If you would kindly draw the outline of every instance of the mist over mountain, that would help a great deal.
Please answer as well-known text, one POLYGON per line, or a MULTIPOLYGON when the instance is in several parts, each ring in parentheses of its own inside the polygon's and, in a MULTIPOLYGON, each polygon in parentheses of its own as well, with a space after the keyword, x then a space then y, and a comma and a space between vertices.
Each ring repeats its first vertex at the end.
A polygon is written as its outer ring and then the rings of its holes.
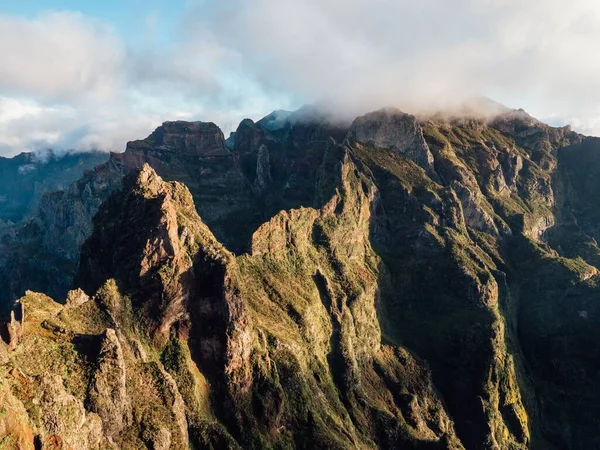
POLYGON ((593 56, 600 42, 600 6, 593 0, 572 0, 568 8, 560 1, 513 0, 464 1, 430 0, 426 3, 401 0, 349 0, 343 7, 335 0, 283 0, 274 5, 264 0, 251 4, 238 0, 154 1, 151 5, 135 2, 74 3, 64 0, 47 3, 33 0, 8 4, 0 11, 0 56, 3 62, 0 72, 0 154, 5 156, 40 148, 119 151, 130 136, 145 136, 164 121, 200 119, 217 123, 227 134, 245 117, 258 120, 273 109, 295 110, 303 104, 318 101, 344 109, 354 109, 352 117, 388 105, 416 114, 424 110, 444 109, 476 96, 487 95, 505 104, 518 105, 554 126, 572 125, 578 132, 599 135, 600 113, 593 99, 600 95, 600 65, 593 56))

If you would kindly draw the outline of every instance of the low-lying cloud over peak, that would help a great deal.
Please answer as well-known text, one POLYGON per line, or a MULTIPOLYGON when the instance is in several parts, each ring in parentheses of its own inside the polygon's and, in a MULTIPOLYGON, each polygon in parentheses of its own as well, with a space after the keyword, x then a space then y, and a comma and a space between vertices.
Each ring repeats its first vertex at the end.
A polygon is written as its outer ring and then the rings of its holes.
POLYGON ((155 37, 165 18, 140 8, 139 17, 147 17, 145 28, 133 34, 82 12, 48 12, 33 18, 0 15, 0 154, 47 147, 86 149, 122 150, 127 140, 145 136, 162 121, 177 118, 216 121, 227 133, 244 117, 258 118, 277 108, 294 109, 305 103, 322 102, 342 112, 372 110, 388 104, 413 113, 457 107, 469 98, 488 96, 510 106, 525 108, 534 115, 558 125, 570 122, 578 131, 600 134, 600 109, 595 99, 600 96, 600 60, 594 56, 600 42, 600 4, 592 0, 574 0, 567 5, 557 0, 426 0, 418 2, 403 0, 351 0, 341 3, 335 0, 290 0, 245 2, 241 0, 194 0, 175 14, 173 31, 166 40, 155 37))
POLYGON ((526 107, 539 115, 569 114, 596 114, 599 110, 589 96, 600 96, 600 61, 593 56, 600 42, 600 4, 592 0, 575 0, 567 5, 557 0, 469 0, 379 1, 351 0, 341 3, 335 0, 282 0, 275 2, 260 0, 250 3, 239 0, 231 0, 207 11, 204 1, 188 19, 188 26, 211 30, 216 40, 241 55, 244 68, 267 87, 311 98, 327 98, 360 102, 370 109, 385 104, 396 104, 406 109, 436 108, 460 102, 467 98, 486 95, 512 106, 526 107))

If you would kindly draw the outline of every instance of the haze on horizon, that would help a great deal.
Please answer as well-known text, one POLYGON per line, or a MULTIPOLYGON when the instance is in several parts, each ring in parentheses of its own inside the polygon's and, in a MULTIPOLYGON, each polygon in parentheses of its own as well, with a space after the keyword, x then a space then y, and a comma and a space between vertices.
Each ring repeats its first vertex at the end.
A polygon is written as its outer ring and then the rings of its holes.
POLYGON ((553 125, 571 124, 579 132, 600 135, 600 63, 594 52, 600 45, 600 3, 593 0, 574 0, 567 5, 559 0, 425 0, 418 2, 403 0, 289 0, 244 2, 240 0, 134 0, 94 2, 26 0, 0 5, 0 156, 44 148, 87 150, 92 149, 122 151, 127 140, 144 137, 163 121, 177 119, 215 121, 227 134, 245 117, 257 119, 276 109, 295 109, 306 103, 322 102, 343 111, 362 111, 391 105, 412 113, 455 106, 467 99, 485 96, 513 108, 520 108, 553 125))

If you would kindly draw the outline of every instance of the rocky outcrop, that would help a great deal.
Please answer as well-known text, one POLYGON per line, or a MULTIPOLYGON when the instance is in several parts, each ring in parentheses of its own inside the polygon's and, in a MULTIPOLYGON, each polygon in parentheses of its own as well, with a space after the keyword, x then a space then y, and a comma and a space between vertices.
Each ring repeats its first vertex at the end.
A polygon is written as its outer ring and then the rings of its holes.
MULTIPOLYGON (((186 414, 186 405, 175 380, 166 370, 162 369, 161 374, 166 393, 165 397, 168 401, 167 406, 172 410, 176 425, 181 436, 182 443, 189 442, 188 425, 186 414)), ((173 441, 171 433, 168 429, 161 427, 151 440, 154 448, 170 449, 173 441)))
POLYGON ((66 302, 66 306, 70 308, 76 308, 80 306, 89 301, 90 301, 90 297, 81 289, 71 290, 67 295, 66 302))
POLYGON ((389 108, 367 114, 356 119, 351 126, 348 137, 361 143, 375 147, 389 149, 406 156, 427 171, 433 174, 433 157, 423 136, 422 130, 417 120, 414 116, 403 113, 397 109, 389 108))
POLYGON ((126 382, 127 378, 123 351, 115 330, 107 329, 102 337, 98 359, 98 366, 93 376, 88 396, 90 410, 98 414, 102 421, 104 435, 111 438, 121 432, 129 420, 129 399, 127 395, 126 382))
POLYGON ((454 181, 449 186, 455 191, 462 206, 464 220, 467 226, 476 230, 493 234, 497 234, 498 230, 490 214, 486 212, 482 205, 484 201, 478 189, 474 191, 460 182, 454 181))
MULTIPOLYGON (((131 157, 136 154, 139 150, 143 151, 148 147, 148 143, 153 148, 159 149, 164 152, 171 152, 187 156, 205 157, 212 156, 225 156, 229 154, 224 145, 225 141, 223 133, 218 126, 211 122, 192 122, 177 121, 173 122, 165 122, 151 134, 147 140, 130 142, 128 146, 127 158, 131 157)), ((133 162, 133 158, 127 161, 133 162)))
POLYGON ((0 361, 0 374, 3 389, 2 404, 12 412, 9 419, 0 419, 0 435, 3 443, 16 444, 12 448, 74 448, 88 450, 127 448, 185 448, 189 440, 185 404, 177 383, 153 353, 147 354, 139 340, 128 336, 135 331, 127 299, 120 296, 115 284, 109 282, 85 303, 61 305, 42 295, 30 293, 19 301, 27 312, 23 319, 23 325, 29 332, 24 334, 15 350, 0 361), (109 304, 113 305, 111 318, 107 316, 105 309, 109 304), (141 348, 145 354, 144 358, 136 356, 141 348), (115 325, 119 331, 105 327, 115 325))
POLYGON ((232 256, 214 237, 205 225, 199 220, 189 191, 180 183, 165 183, 148 164, 143 169, 125 180, 125 195, 114 195, 102 208, 97 220, 102 222, 104 217, 114 217, 110 224, 99 225, 82 250, 82 259, 76 283, 95 293, 108 278, 115 278, 118 283, 145 293, 145 308, 153 311, 153 320, 155 324, 155 338, 165 340, 173 324, 184 317, 192 289, 192 273, 195 269, 196 258, 213 258, 217 261, 226 260, 232 256), (202 257, 196 254, 202 251, 202 257))
MULTIPOLYGON (((23 328, 22 321, 16 320, 15 315, 15 309, 10 314, 10 321, 6 325, 8 350, 13 352, 16 348, 23 334, 23 328)), ((21 308, 21 316, 23 315, 21 308)))
MULTIPOLYGON (((0 416, 0 435, 7 448, 21 449, 26 450, 34 450, 34 432, 30 423, 27 410, 21 401, 11 391, 11 386, 7 383, 3 382, 1 387, 2 391, 0 398, 0 408, 6 412, 0 416)), ((7 376, 12 378, 22 376, 16 371, 12 374, 7 376)), ((4 372, 4 376, 8 375, 4 372)))
POLYGON ((41 417, 42 432, 39 439, 45 447, 51 448, 64 446, 68 448, 93 449, 100 448, 105 441, 107 433, 103 430, 101 417, 91 412, 86 412, 83 401, 68 393, 64 386, 62 378, 58 375, 50 376, 45 375, 33 383, 38 387, 39 391, 35 395, 40 400, 38 405, 41 417))
POLYGON ((270 160, 268 148, 263 144, 259 149, 257 158, 256 175, 253 188, 257 194, 264 193, 272 183, 270 160))

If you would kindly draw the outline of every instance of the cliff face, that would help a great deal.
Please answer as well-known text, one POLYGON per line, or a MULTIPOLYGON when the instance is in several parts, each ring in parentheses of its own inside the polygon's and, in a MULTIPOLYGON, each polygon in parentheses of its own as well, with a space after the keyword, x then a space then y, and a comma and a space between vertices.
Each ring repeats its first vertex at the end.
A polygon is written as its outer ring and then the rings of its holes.
POLYGON ((91 235, 93 219, 100 205, 120 185, 124 175, 148 163, 166 180, 183 182, 190 189, 198 211, 220 241, 237 254, 250 249, 252 232, 280 210, 313 204, 315 192, 315 175, 323 157, 324 143, 330 136, 343 141, 348 125, 335 124, 311 111, 300 111, 293 114, 279 127, 262 128, 249 120, 242 121, 236 133, 237 141, 234 149, 226 149, 222 131, 213 123, 193 122, 166 122, 146 139, 128 143, 124 154, 111 154, 109 162, 96 167, 65 190, 46 194, 41 198, 35 215, 21 224, 7 229, 0 225, 0 314, 5 315, 11 304, 29 289, 45 292, 57 298, 63 298, 71 286, 77 267, 82 243, 91 235))
POLYGON ((169 122, 144 141, 130 143, 124 155, 113 155, 107 182, 99 184, 99 171, 78 183, 97 188, 96 204, 80 217, 95 218, 67 245, 80 251, 74 285, 86 291, 71 291, 63 305, 31 292, 22 298, 0 358, 5 404, 18 413, 1 418, 6 442, 88 448, 318 448, 581 449, 598 448, 598 316, 598 181, 600 141, 540 123, 521 111, 508 111, 490 120, 436 117, 420 119, 387 108, 342 125, 306 110, 259 122, 243 121, 226 149, 222 133, 212 124, 169 122), (59 406, 70 414, 48 415, 59 406))

